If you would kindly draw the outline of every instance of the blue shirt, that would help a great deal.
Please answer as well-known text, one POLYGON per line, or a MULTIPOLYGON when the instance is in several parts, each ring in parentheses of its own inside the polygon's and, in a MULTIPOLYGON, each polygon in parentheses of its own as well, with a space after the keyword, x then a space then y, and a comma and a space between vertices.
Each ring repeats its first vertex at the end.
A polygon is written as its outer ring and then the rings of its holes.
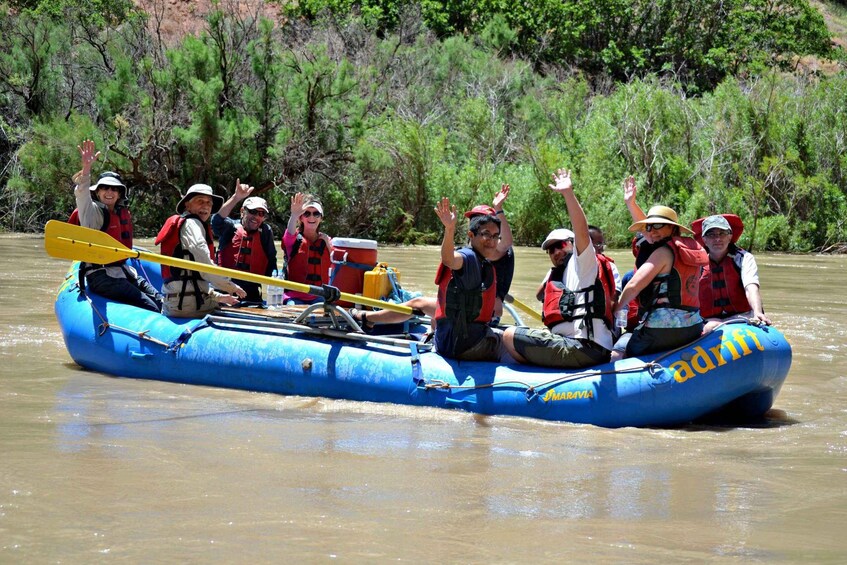
MULTIPOLYGON (((456 324, 458 320, 449 317, 437 320, 434 338, 436 347, 439 353, 447 357, 455 357, 476 345, 488 333, 488 324, 478 322, 456 324)), ((470 247, 464 247, 456 250, 463 258, 463 264, 460 269, 451 271, 453 280, 459 289, 471 292, 479 292, 484 282, 484 267, 488 265, 487 271, 493 274, 492 264, 480 256, 470 247)), ((487 281, 489 285, 493 281, 487 281)))

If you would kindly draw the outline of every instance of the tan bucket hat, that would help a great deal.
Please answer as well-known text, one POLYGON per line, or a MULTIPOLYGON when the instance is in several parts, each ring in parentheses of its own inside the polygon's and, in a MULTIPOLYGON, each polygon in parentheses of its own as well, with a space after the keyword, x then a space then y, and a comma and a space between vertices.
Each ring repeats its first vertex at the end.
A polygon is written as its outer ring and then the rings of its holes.
POLYGON ((213 202, 212 209, 212 213, 216 213, 220 209, 223 204, 223 197, 214 194, 211 186, 204 184, 193 184, 179 202, 176 209, 178 214, 182 214, 185 210, 185 206, 187 202, 196 196, 202 195, 211 197, 213 202))
POLYGON ((644 220, 632 224, 628 229, 632 232, 646 231, 644 227, 647 224, 668 224, 677 226, 689 234, 694 233, 691 229, 679 223, 677 213, 671 208, 666 206, 656 205, 649 209, 647 216, 644 220))

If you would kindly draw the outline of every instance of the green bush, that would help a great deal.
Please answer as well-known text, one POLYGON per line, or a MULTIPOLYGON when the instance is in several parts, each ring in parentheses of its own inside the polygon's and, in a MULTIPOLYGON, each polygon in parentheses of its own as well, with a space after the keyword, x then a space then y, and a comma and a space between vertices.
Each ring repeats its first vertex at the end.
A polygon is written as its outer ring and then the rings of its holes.
MULTIPOLYGON (((675 207, 685 223, 712 213, 737 212, 748 226, 744 238, 758 248, 793 250, 818 248, 847 239, 843 221, 847 188, 847 113, 847 79, 844 73, 825 79, 780 71, 780 59, 756 51, 754 37, 744 58, 722 43, 704 50, 701 35, 685 36, 676 19, 681 5, 668 6, 667 23, 649 31, 673 42, 639 47, 624 33, 611 48, 602 38, 633 23, 604 15, 642 15, 642 24, 659 25, 642 2, 552 3, 458 3, 427 28, 420 23, 434 17, 440 2, 419 3, 417 10, 387 2, 369 4, 343 25, 328 17, 319 25, 300 20, 281 26, 218 10, 209 14, 205 31, 169 46, 159 42, 136 16, 100 29, 73 17, 60 23, 40 13, 0 12, 0 24, 9 40, 0 45, 0 154, 8 165, 0 169, 0 228, 37 231, 47 218, 66 218, 73 206, 69 177, 78 167, 77 143, 90 136, 104 153, 103 166, 119 171, 131 188, 133 210, 140 236, 155 233, 190 183, 208 182, 222 195, 230 195, 236 178, 251 184, 270 202, 278 234, 287 218, 290 196, 296 191, 314 192, 325 201, 328 233, 400 242, 438 242, 442 228, 431 208, 445 195, 462 210, 490 199, 504 181, 513 187, 506 209, 518 243, 537 245, 549 230, 568 223, 562 199, 548 188, 553 171, 561 167, 573 170, 576 190, 591 223, 603 227, 612 246, 628 247, 630 218, 622 199, 621 181, 629 174, 636 176, 641 206, 661 203, 675 207), (688 79, 698 64, 745 70, 736 77, 706 74, 716 87, 702 88, 688 79), (683 52, 686 72, 656 69, 660 50, 683 52), (573 49, 574 59, 543 58, 556 49, 573 49), (555 14, 576 25, 540 27, 555 14), (761 74, 750 74, 753 60, 764 61, 761 74), (536 31, 531 53, 525 50, 531 29, 536 31), (44 41, 38 46, 24 41, 27 33, 44 41)), ((784 2, 785 17, 804 22, 801 4, 784 2)), ((726 12, 729 21, 758 22, 758 17, 726 12)))

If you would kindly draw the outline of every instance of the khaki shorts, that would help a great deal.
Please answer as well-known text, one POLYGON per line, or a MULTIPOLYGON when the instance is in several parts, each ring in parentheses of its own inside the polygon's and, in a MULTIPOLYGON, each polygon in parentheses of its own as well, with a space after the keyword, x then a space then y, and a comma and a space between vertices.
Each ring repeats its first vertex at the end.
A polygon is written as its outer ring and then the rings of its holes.
POLYGON ((515 328, 513 339, 515 350, 531 364, 545 367, 560 368, 581 368, 609 362, 610 358, 610 351, 587 339, 570 338, 553 333, 546 329, 533 329, 522 327, 515 328))

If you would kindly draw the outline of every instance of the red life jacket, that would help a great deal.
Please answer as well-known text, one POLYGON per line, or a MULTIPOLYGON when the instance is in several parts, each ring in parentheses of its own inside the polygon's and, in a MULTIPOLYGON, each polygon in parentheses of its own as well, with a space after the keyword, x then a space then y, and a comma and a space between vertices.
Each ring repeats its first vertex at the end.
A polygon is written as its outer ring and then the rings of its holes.
MULTIPOLYGON (((567 265, 574 255, 570 254, 562 266, 553 268, 543 290, 543 299, 542 321, 550 329, 562 322, 572 322, 579 319, 602 319, 610 330, 613 326, 613 311, 616 293, 614 278, 611 268, 612 260, 601 253, 597 255, 598 274, 592 286, 574 291, 567 289, 562 281, 567 265), (578 294, 584 294, 584 303, 576 304, 578 294)), ((588 323, 589 338, 593 340, 593 323, 588 323)))
POLYGON ((708 262, 708 254, 693 238, 674 236, 661 242, 654 249, 666 244, 674 256, 672 268, 669 273, 657 276, 639 295, 639 306, 641 311, 646 311, 664 307, 668 307, 690 311, 699 311, 699 282, 702 269, 708 262), (660 299, 667 299, 667 301, 659 303, 660 299))
MULTIPOLYGON (((283 273, 285 279, 295 282, 317 286, 321 286, 329 283, 329 272, 332 265, 326 242, 323 238, 319 237, 315 242, 309 243, 299 231, 292 247, 291 257, 286 252, 283 244, 282 248, 286 259, 283 273)), ((302 297, 312 299, 313 295, 288 290, 289 295, 296 298, 302 297)))
POLYGON ((700 308, 702 317, 717 317, 722 318, 750 311, 751 307, 742 284, 741 275, 741 267, 744 256, 747 252, 732 245, 728 254, 718 264, 710 260, 708 264, 704 269, 699 286, 700 308))
POLYGON ((441 319, 450 318, 457 320, 457 327, 470 323, 478 323, 487 324, 492 320, 495 306, 497 285, 496 280, 496 271, 490 262, 481 259, 482 275, 482 283, 479 288, 468 290, 460 289, 453 280, 453 271, 440 262, 434 283, 438 284, 438 296, 435 317, 436 321, 441 319))
MULTIPOLYGON (((161 246, 161 254, 181 259, 194 260, 193 254, 182 247, 180 236, 181 229, 187 219, 194 218, 200 222, 200 218, 196 215, 185 213, 181 215, 174 215, 168 218, 156 237, 155 244, 161 246)), ((183 301, 188 292, 189 281, 192 286, 191 294, 195 296, 198 309, 204 303, 203 296, 198 284, 202 277, 198 271, 189 270, 163 265, 161 271, 164 284, 180 279, 183 283, 179 292, 179 302, 178 307, 182 309, 183 301)), ((209 249, 210 257, 214 257, 215 251, 212 231, 208 223, 203 223, 206 232, 205 239, 209 249)))
POLYGON ((251 233, 238 224, 229 244, 221 246, 216 258, 219 266, 262 275, 268 275, 267 269, 269 262, 268 256, 263 244, 261 234, 258 230, 251 233))
MULTIPOLYGON (((103 214, 103 224, 98 228, 129 248, 133 247, 133 226, 131 216, 129 209, 123 206, 115 206, 115 213, 110 213, 107 206, 99 201, 93 203, 100 208, 103 214)), ((74 210, 68 220, 69 224, 80 225, 79 214, 78 208, 74 210)), ((126 262, 125 259, 108 265, 120 265, 126 262)))

